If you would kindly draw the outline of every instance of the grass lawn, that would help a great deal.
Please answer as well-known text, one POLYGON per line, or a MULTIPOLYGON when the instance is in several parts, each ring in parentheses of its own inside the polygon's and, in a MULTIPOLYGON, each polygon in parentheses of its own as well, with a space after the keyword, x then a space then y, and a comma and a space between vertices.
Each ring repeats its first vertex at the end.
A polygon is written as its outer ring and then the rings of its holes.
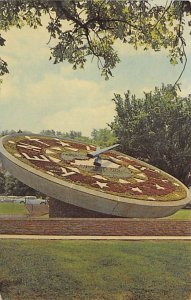
POLYGON ((191 243, 188 241, 138 241, 136 242, 124 241, 46 241, 30 240, 26 241, 16 240, 0 240, 0 291, 3 299, 18 300, 38 300, 68 300, 72 299, 79 300, 157 300, 186 300, 190 299, 191 291, 190 280, 191 282, 191 243))
POLYGON ((182 209, 180 210, 174 214, 166 218, 169 218, 167 219, 182 220, 191 220, 191 209, 182 209))
POLYGON ((8 203, 0 203, 0 214, 6 214, 6 215, 10 214, 15 215, 20 214, 18 215, 23 214, 27 214, 28 212, 24 204, 8 203))

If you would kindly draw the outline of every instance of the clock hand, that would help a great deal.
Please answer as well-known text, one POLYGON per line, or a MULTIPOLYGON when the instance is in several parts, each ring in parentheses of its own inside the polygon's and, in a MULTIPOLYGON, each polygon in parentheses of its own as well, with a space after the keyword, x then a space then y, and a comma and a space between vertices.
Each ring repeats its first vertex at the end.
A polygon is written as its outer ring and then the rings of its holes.
POLYGON ((87 156, 91 158, 95 158, 94 165, 97 167, 101 167, 101 163, 102 163, 100 155, 101 154, 110 150, 120 145, 118 144, 117 144, 101 149, 99 148, 95 149, 97 150, 89 153, 87 153, 87 156))
POLYGON ((88 153, 87 154, 88 157, 92 158, 97 157, 101 154, 110 150, 120 145, 118 144, 116 144, 102 149, 98 149, 95 151, 88 153))

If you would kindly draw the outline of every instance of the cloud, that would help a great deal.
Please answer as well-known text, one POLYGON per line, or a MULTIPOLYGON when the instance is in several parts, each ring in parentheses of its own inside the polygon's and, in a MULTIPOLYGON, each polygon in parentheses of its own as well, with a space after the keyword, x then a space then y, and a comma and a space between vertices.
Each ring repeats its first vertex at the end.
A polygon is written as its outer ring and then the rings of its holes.
POLYGON ((111 122, 114 114, 114 105, 111 101, 113 94, 113 89, 109 90, 105 89, 105 82, 98 82, 89 80, 85 80, 76 78, 70 79, 62 77, 58 74, 47 74, 41 82, 30 84, 26 91, 26 96, 25 105, 31 106, 32 110, 41 111, 41 116, 38 116, 39 120, 33 127, 35 131, 39 131, 43 129, 52 129, 66 131, 74 130, 79 131, 86 135, 90 135, 93 128, 101 128, 105 127, 107 122, 111 122))
POLYGON ((7 44, 2 53, 9 63, 10 73, 4 80, 0 94, 1 112, 3 116, 1 119, 1 128, 8 129, 26 129, 37 132, 47 128, 53 128, 64 131, 75 130, 79 130, 86 134, 90 134, 93 127, 98 128, 105 127, 107 122, 111 121, 113 113, 110 100, 113 94, 113 88, 106 88, 106 83, 103 78, 99 77, 99 80, 94 80, 95 76, 92 71, 96 67, 89 64, 85 70, 74 71, 68 63, 54 65, 48 61, 48 54, 49 49, 43 44, 46 39, 43 28, 36 31, 25 28, 21 30, 14 29, 7 33, 7 44))
POLYGON ((90 136, 93 128, 103 128, 107 126, 105 125, 113 120, 114 112, 114 104, 110 103, 109 105, 99 106, 97 108, 87 107, 79 107, 73 108, 67 112, 65 111, 60 111, 54 114, 50 114, 43 119, 42 122, 43 128, 59 130, 66 132, 72 130, 81 131, 85 135, 90 136))
POLYGON ((35 105, 39 106, 44 105, 42 106, 54 105, 54 106, 64 104, 66 109, 73 105, 73 104, 80 105, 87 102, 95 106, 96 105, 95 100, 98 98, 100 98, 103 91, 103 89, 95 82, 85 80, 81 80, 76 78, 72 79, 63 78, 58 74, 49 74, 44 77, 42 81, 34 83, 33 82, 28 85, 26 92, 26 102, 31 104, 35 106, 35 105))
POLYGON ((180 85, 181 91, 178 92, 178 94, 182 97, 189 97, 187 96, 191 95, 191 85, 188 85, 186 88, 185 86, 183 90, 181 86, 180 85))
POLYGON ((167 50, 163 49, 162 48, 160 52, 157 52, 150 48, 148 50, 144 50, 144 46, 139 46, 137 50, 131 45, 127 43, 122 43, 122 41, 117 40, 114 45, 114 47, 117 52, 119 56, 119 58, 121 57, 125 58, 124 57, 144 56, 145 55, 151 56, 152 55, 159 55, 159 53, 163 53, 161 54, 166 55, 168 54, 167 50))
POLYGON ((12 101, 12 100, 15 96, 17 89, 15 85, 13 84, 11 76, 5 75, 3 78, 3 83, 4 84, 0 85, 0 104, 3 103, 7 103, 12 101))
POLYGON ((30 62, 31 60, 35 61, 38 56, 43 56, 48 53, 49 49, 49 48, 46 43, 47 43, 49 37, 47 31, 44 27, 41 27, 37 29, 32 29, 27 26, 21 29, 22 30, 15 28, 11 28, 11 30, 3 34, 6 40, 6 46, 2 48, 1 49, 1 53, 5 54, 7 56, 5 57, 10 57, 10 59, 16 63, 17 59, 21 59, 25 60, 26 58, 26 63, 30 62))

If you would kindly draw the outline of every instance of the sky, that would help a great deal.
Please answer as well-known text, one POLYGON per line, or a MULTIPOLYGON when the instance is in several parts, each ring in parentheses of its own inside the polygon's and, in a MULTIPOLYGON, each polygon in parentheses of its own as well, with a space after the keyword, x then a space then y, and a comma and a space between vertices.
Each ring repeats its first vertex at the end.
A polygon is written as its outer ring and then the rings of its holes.
MULTIPOLYGON (((3 78, 3 83, 0 87, 0 131, 5 130, 27 130, 37 133, 44 129, 52 129, 64 132, 69 132, 70 130, 81 131, 83 135, 90 136, 91 132, 94 128, 98 129, 107 127, 107 124, 112 122, 115 114, 115 106, 112 100, 114 93, 119 93, 122 95, 129 89, 133 95, 142 96, 144 91, 151 91, 156 86, 160 87, 162 83, 174 83, 177 79, 183 67, 181 64, 174 67, 170 64, 169 59, 164 51, 156 52, 150 50, 146 52, 142 50, 136 51, 128 45, 117 44, 117 48, 121 60, 113 72, 113 77, 106 81, 100 74, 96 62, 88 62, 83 69, 77 70, 73 70, 71 65, 67 62, 55 65, 49 60, 50 54, 50 47, 47 43, 49 39, 49 35, 44 27, 35 30, 25 27, 20 30, 14 28, 2 35, 6 40, 6 46, 0 48, 0 56, 8 62, 9 69, 10 73, 3 78)), ((187 34, 187 53, 188 61, 186 69, 180 81, 182 90, 181 95, 186 96, 191 93, 191 38, 187 34)))

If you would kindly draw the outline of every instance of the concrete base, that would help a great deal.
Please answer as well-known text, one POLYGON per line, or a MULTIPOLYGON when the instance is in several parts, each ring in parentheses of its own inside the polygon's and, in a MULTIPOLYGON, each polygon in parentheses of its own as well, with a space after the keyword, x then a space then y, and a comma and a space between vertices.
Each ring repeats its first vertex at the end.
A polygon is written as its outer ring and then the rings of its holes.
POLYGON ((52 218, 115 218, 115 216, 101 213, 78 207, 74 205, 66 203, 62 201, 57 200, 53 198, 49 198, 48 203, 49 201, 49 217, 52 218))

